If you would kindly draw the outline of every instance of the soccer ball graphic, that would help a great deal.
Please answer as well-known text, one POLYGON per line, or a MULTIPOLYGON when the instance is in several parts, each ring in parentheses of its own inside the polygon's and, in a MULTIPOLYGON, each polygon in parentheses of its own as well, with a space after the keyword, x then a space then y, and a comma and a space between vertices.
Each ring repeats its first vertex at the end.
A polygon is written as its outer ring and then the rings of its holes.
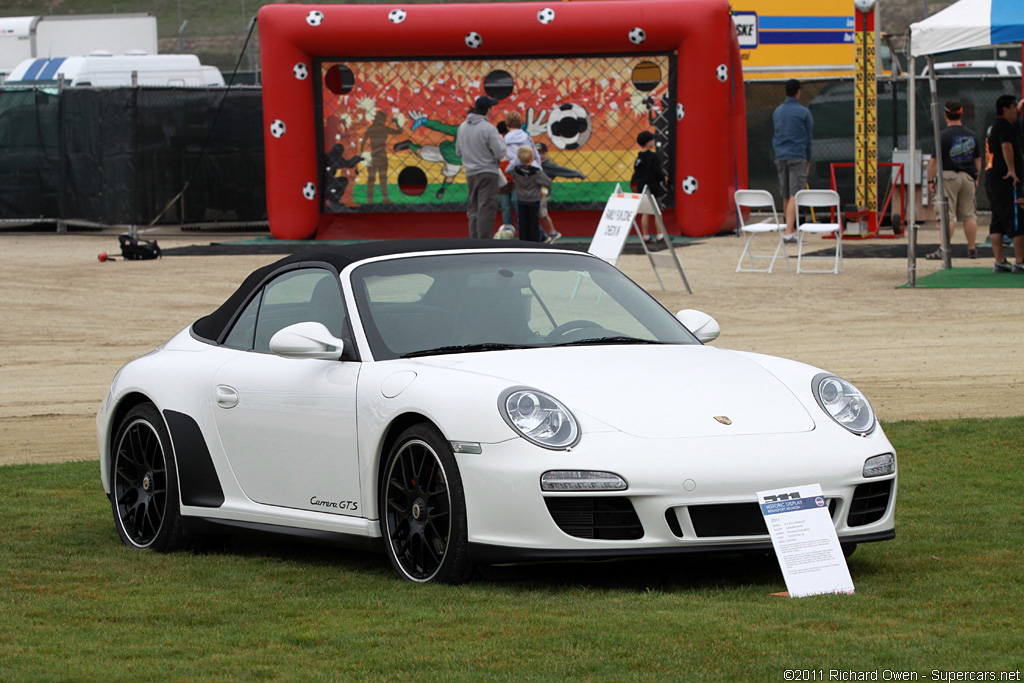
POLYGON ((573 103, 561 105, 551 110, 548 121, 547 132, 550 139, 560 150, 575 150, 583 146, 589 139, 593 131, 591 118, 586 110, 580 104, 573 103))
POLYGON ((870 12, 874 8, 875 0, 854 0, 854 4, 856 9, 861 12, 866 13, 870 12))
POLYGON ((548 24, 552 22, 555 17, 555 13, 553 9, 548 8, 544 8, 538 12, 537 17, 539 22, 543 24, 548 24))
POLYGON ((293 73, 297 80, 305 80, 309 75, 308 68, 306 64, 300 62, 294 65, 293 69, 293 73))
POLYGON ((728 80, 728 67, 724 64, 720 64, 716 69, 716 77, 720 82, 724 82, 728 80))
POLYGON ((516 239, 516 232, 514 226, 507 224, 503 224, 494 234, 493 238, 499 240, 509 240, 516 239))
POLYGON ((271 135, 275 138, 280 138, 285 134, 286 130, 286 126, 284 122, 280 120, 274 120, 270 126, 270 131, 271 135))
POLYGON ((677 103, 676 112, 677 120, 682 120, 685 115, 684 105, 681 103, 677 103))
POLYGON ((631 29, 628 36, 631 43, 638 45, 644 43, 646 39, 646 34, 644 30, 638 27, 631 29))
POLYGON ((467 46, 474 49, 479 48, 482 44, 482 37, 477 32, 471 32, 466 35, 465 42, 467 46))
POLYGON ((306 19, 307 23, 312 26, 319 26, 323 22, 324 16, 322 12, 315 10, 308 12, 306 19))
POLYGON ((397 8, 390 11, 388 15, 388 19, 393 23, 398 24, 405 20, 407 14, 405 10, 397 8))
POLYGON ((302 192, 304 197, 308 200, 314 200, 316 197, 316 185, 312 182, 307 182, 303 188, 302 192))
POLYGON ((682 183, 682 187, 683 191, 687 194, 692 194, 696 192, 698 188, 698 182, 696 178, 692 176, 687 176, 682 183))

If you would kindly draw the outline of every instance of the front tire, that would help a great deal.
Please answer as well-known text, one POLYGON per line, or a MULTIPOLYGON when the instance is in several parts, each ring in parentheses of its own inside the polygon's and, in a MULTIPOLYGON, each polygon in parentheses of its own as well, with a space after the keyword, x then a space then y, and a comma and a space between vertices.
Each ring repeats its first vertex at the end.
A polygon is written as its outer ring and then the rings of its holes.
POLYGON ((380 517, 387 556, 392 566, 403 580, 422 583, 434 582, 452 584, 464 582, 469 576, 472 568, 468 555, 468 538, 464 492, 458 467, 450 446, 436 428, 426 424, 417 424, 405 430, 393 446, 385 462, 379 499, 380 517))
POLYGON ((118 428, 112 455, 111 503, 116 528, 122 541, 131 548, 168 552, 182 548, 184 541, 176 470, 168 431, 160 414, 153 404, 144 403, 133 408, 125 415, 118 428))

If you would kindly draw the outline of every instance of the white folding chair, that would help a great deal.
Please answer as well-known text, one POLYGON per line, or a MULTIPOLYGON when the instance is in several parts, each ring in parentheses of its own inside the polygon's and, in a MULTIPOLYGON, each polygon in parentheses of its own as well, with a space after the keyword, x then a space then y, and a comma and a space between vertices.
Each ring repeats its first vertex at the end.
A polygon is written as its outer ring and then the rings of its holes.
POLYGON ((840 208, 840 199, 837 191, 820 189, 799 190, 794 197, 798 220, 801 208, 815 209, 828 211, 824 216, 830 218, 834 214, 836 222, 810 223, 798 223, 797 229, 798 239, 798 250, 797 273, 832 273, 837 274, 842 271, 842 214, 840 208), (804 256, 803 251, 807 237, 814 235, 825 237, 831 235, 835 238, 835 256, 804 256), (832 267, 827 269, 808 269, 803 267, 803 259, 812 260, 826 260, 832 262, 832 267))
POLYGON ((739 219, 739 232, 746 237, 745 244, 737 265, 736 272, 764 272, 771 273, 781 250, 788 271, 789 267, 788 256, 783 238, 785 222, 780 220, 771 194, 765 190, 745 189, 735 191, 735 202, 739 219), (754 236, 768 234, 777 236, 778 242, 774 251, 770 256, 766 253, 756 254, 752 248, 754 236), (766 215, 766 220, 756 223, 747 224, 743 217, 744 208, 751 209, 750 218, 755 212, 766 215), (770 260, 767 268, 756 268, 756 260, 770 260), (746 259, 747 266, 743 267, 746 259))

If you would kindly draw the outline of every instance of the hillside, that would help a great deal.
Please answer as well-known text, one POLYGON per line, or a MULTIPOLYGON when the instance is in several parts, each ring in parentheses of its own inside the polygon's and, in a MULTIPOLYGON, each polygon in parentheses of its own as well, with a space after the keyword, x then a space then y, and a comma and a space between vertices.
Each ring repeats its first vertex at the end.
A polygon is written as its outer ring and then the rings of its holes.
MULTIPOLYGON (((66 14, 150 12, 157 16, 161 53, 177 52, 179 28, 184 21, 188 22, 183 33, 184 52, 197 53, 204 62, 226 69, 233 68, 244 44, 249 22, 261 6, 269 3, 256 0, 239 0, 235 2, 224 2, 220 0, 42 0, 4 0, 0 16, 19 16, 43 13, 66 14)), ((897 36, 903 35, 910 23, 925 18, 925 7, 929 13, 934 13, 952 3, 945 0, 880 0, 881 24, 884 31, 897 36)), ((254 34, 252 50, 252 60, 258 63, 258 42, 254 34)), ((242 57, 242 70, 250 68, 249 53, 242 57)), ((806 0, 809 7, 813 5, 813 0, 806 0)))

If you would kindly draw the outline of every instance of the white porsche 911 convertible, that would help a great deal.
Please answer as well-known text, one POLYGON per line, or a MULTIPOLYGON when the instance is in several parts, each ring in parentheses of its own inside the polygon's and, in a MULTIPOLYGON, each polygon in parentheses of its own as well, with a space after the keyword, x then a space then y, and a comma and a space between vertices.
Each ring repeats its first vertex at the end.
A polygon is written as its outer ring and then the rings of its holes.
POLYGON ((693 310, 673 315, 614 267, 591 255, 523 243, 417 239, 314 248, 257 269, 219 309, 190 325, 156 350, 119 369, 97 418, 102 481, 120 537, 129 547, 167 551, 187 546, 192 537, 254 530, 333 540, 345 545, 382 549, 401 579, 455 583, 468 579, 475 565, 553 560, 621 558, 703 551, 770 550, 771 544, 755 492, 797 485, 820 484, 844 549, 895 537, 896 456, 864 396, 847 380, 795 361, 705 346, 720 332, 713 318, 693 310))

